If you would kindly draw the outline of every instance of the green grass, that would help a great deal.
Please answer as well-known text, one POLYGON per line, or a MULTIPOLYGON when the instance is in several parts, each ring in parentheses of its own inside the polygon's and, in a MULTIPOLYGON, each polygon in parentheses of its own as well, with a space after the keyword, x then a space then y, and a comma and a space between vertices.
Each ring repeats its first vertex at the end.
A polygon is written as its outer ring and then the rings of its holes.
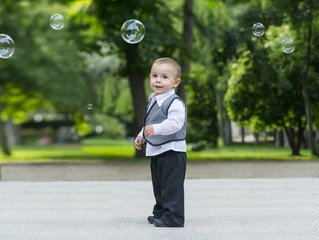
MULTIPOLYGON (((26 145, 16 146, 12 148, 12 156, 7 156, 0 154, 0 162, 41 162, 64 161, 104 161, 115 160, 138 161, 147 160, 134 158, 135 150, 133 142, 131 142, 124 140, 114 140, 99 138, 83 140, 81 144, 56 144, 44 146, 34 146, 26 145)), ((309 150, 301 150, 301 156, 292 156, 290 148, 280 148, 268 145, 263 145, 257 146, 246 144, 235 144, 232 146, 225 146, 214 149, 209 149, 196 152, 188 151, 188 161, 206 161, 229 160, 237 161, 250 160, 318 160, 318 157, 312 156, 309 150)))
POLYGON ((55 144, 43 146, 25 145, 15 146, 11 148, 11 156, 6 156, 0 153, 0 162, 30 162, 75 161, 104 161, 117 159, 126 160, 134 160, 133 158, 135 153, 134 144, 131 142, 124 140, 114 140, 98 138, 83 140, 81 144, 55 144))
POLYGON ((318 157, 312 156, 310 150, 301 150, 300 152, 301 156, 292 156, 290 148, 279 148, 274 146, 264 145, 254 146, 256 145, 241 144, 243 145, 237 145, 220 147, 215 149, 210 149, 202 151, 196 152, 188 152, 188 158, 195 160, 237 160, 235 161, 244 160, 313 160, 318 159, 318 157))

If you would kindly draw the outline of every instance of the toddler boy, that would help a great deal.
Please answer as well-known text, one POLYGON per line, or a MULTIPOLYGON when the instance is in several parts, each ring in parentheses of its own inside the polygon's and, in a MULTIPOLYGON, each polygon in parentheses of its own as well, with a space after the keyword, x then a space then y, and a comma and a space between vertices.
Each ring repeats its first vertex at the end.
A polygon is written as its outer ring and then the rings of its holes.
POLYGON ((154 196, 156 201, 153 210, 153 215, 147 218, 148 222, 153 224, 158 227, 184 227, 184 184, 187 158, 186 153, 186 144, 185 140, 186 134, 186 125, 187 111, 184 102, 176 95, 174 90, 179 84, 181 80, 181 67, 175 60, 168 58, 160 58, 155 61, 152 66, 150 76, 150 85, 154 92, 149 97, 149 102, 143 128, 135 140, 135 145, 136 149, 141 150, 141 145, 146 141, 146 156, 151 156, 151 172, 154 196))

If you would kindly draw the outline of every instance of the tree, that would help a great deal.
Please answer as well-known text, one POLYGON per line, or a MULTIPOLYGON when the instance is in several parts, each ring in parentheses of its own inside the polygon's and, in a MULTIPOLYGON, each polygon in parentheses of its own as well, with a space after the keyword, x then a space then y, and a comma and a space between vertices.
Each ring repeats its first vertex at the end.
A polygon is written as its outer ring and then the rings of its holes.
POLYGON ((289 1, 285 0, 280 2, 276 1, 272 1, 274 5, 280 9, 283 13, 287 13, 292 24, 303 36, 305 36, 306 47, 306 51, 304 59, 305 64, 303 72, 302 93, 303 96, 307 122, 310 134, 308 134, 309 140, 309 144, 313 155, 319 155, 319 152, 317 152, 315 142, 314 142, 312 114, 312 104, 310 98, 308 84, 308 80, 309 70, 311 66, 312 39, 312 30, 314 11, 318 12, 319 4, 317 1, 310 0, 300 1, 301 0, 289 1), (306 29, 306 35, 301 33, 306 29))
POLYGON ((218 139, 217 115, 216 106, 214 95, 213 86, 209 80, 208 81, 207 75, 203 74, 203 69, 198 69, 198 73, 192 72, 192 77, 190 81, 188 87, 188 102, 187 106, 188 112, 188 123, 187 142, 194 144, 193 150, 201 150, 206 147, 217 147, 218 139), (197 78, 192 78, 195 76, 197 78), (205 89, 205 92, 202 90, 205 89))
MULTIPOLYGON (((6 132, 5 125, 2 119, 0 117, 0 141, 1 147, 3 154, 10 156, 11 154, 11 153, 10 149, 8 145, 7 136, 6 132)), ((2 111, 2 109, 1 100, 0 102, 0 115, 2 111)))
POLYGON ((218 128, 219 136, 222 138, 224 145, 232 145, 232 140, 231 123, 226 109, 224 105, 224 96, 227 90, 227 80, 230 75, 228 65, 237 55, 237 48, 240 39, 238 30, 236 29, 238 20, 237 14, 238 10, 243 11, 242 6, 237 6, 236 11, 232 4, 228 5, 221 1, 206 1, 205 4, 197 5, 197 10, 194 17, 195 23, 199 31, 199 35, 201 36, 201 44, 198 51, 201 52, 195 58, 200 62, 204 62, 208 69, 210 80, 213 86, 215 102, 217 106, 218 120, 218 128), (208 44, 208 47, 204 48, 202 44, 208 44), (202 38, 206 38, 206 42, 203 42, 202 38), (209 56, 206 52, 212 53, 209 56), (210 8, 210 12, 206 10, 210 8))
POLYGON ((181 66, 183 73, 183 80, 180 84, 177 93, 185 102, 186 100, 186 93, 185 86, 187 83, 188 79, 188 75, 190 72, 190 62, 192 50, 193 40, 193 27, 194 23, 193 4, 193 0, 185 0, 183 8, 184 15, 183 28, 183 48, 181 52, 181 66))
MULTIPOLYGON (((232 74, 229 80, 229 88, 226 97, 226 102, 233 120, 240 121, 243 125, 252 124, 257 131, 263 131, 266 127, 275 128, 279 128, 283 127, 287 134, 289 142, 293 155, 299 155, 300 146, 306 122, 305 119, 305 110, 303 107, 302 92, 300 87, 302 84, 302 57, 303 53, 286 54, 281 51, 281 36, 289 33, 296 38, 295 32, 289 29, 289 25, 283 25, 279 27, 271 26, 267 29, 267 39, 259 39, 253 38, 253 48, 242 53, 237 63, 232 65, 232 74)), ((297 37, 297 47, 300 40, 299 41, 297 37)))
MULTIPOLYGON (((144 80, 148 75, 152 62, 157 58, 164 56, 173 56, 178 53, 179 44, 179 40, 177 35, 173 26, 172 14, 164 1, 158 0, 130 0, 120 1, 94 0, 92 6, 92 13, 97 15, 100 20, 105 31, 103 38, 112 43, 116 44, 119 50, 119 54, 125 58, 125 64, 121 70, 122 76, 127 76, 129 81, 134 108, 135 136, 144 124, 144 117, 146 106, 146 97, 144 84, 144 80), (129 19, 138 19, 143 23, 146 29, 146 35, 142 42, 135 44, 129 44, 123 41, 120 34, 120 29, 123 23, 129 19)), ((142 156, 144 153, 136 151, 136 156, 142 156)))
MULTIPOLYGON (((49 19, 53 12, 57 11, 66 16, 65 8, 60 4, 55 3, 50 6, 47 1, 35 2, 16 1, 13 3, 10 1, 5 1, 0 7, 1 14, 0 25, 3 26, 4 32, 11 36, 15 42, 15 54, 9 59, 1 60, 0 68, 3 73, 0 77, 1 87, 1 116, 2 122, 11 117, 16 122, 20 123, 26 120, 29 114, 37 110, 67 112, 75 113, 81 112, 84 102, 83 98, 85 89, 83 71, 82 73, 83 61, 78 55, 78 43, 74 42, 70 33, 67 29, 67 25, 62 31, 56 31, 49 27, 49 19)), ((2 136, 2 145, 6 138, 2 136)))

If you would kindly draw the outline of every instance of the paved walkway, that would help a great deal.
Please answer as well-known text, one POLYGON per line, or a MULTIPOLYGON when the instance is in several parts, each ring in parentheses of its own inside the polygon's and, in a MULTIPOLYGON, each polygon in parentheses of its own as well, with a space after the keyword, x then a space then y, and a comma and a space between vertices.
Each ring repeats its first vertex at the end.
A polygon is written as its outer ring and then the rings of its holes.
POLYGON ((158 228, 146 222, 146 218, 151 212, 153 201, 151 181, 50 182, 0 182, 0 240, 162 240, 275 240, 319 240, 319 178, 257 179, 251 179, 188 179, 185 183, 185 204, 186 222, 184 228, 158 228))
POLYGON ((0 186, 0 240, 162 240, 274 240, 319 240, 319 177, 319 162, 313 161, 292 162, 264 161, 232 162, 188 163, 185 186, 185 204, 186 222, 184 228, 157 228, 146 222, 146 217, 150 214, 154 202, 148 163, 115 162, 106 164, 96 163, 62 164, 58 163, 54 164, 41 163, 37 164, 0 164, 1 181, 0 186))
MULTIPOLYGON (((63 163, 38 163, 26 164, 22 163, 0 164, 0 180, 3 181, 111 181, 150 180, 149 162, 122 162, 116 161, 106 163, 97 162, 63 163)), ((206 179, 219 178, 270 178, 319 177, 319 161, 262 161, 225 161, 203 162, 188 162, 187 168, 186 179, 195 179, 202 178, 206 179)))

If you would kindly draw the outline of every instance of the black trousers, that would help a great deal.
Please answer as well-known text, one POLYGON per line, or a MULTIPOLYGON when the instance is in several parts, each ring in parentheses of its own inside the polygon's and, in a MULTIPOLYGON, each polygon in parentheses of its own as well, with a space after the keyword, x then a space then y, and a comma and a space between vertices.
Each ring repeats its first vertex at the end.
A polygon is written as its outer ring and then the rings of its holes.
POLYGON ((187 157, 185 152, 176 152, 171 150, 163 153, 159 155, 151 157, 151 172, 154 195, 156 202, 153 209, 153 213, 155 217, 162 220, 166 224, 173 227, 184 227, 184 182, 185 178, 187 157))

